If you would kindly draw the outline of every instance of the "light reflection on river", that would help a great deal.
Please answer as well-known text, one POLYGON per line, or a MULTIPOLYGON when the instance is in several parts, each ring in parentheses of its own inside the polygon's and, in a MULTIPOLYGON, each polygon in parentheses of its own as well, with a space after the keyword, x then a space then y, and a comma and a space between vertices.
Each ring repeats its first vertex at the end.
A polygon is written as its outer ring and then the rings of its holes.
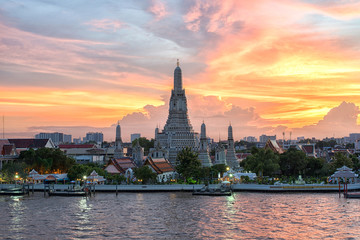
POLYGON ((339 199, 337 193, 315 194, 306 194, 302 193, 290 194, 236 193, 230 197, 193 196, 189 193, 122 193, 117 196, 113 194, 97 194, 93 198, 72 197, 44 197, 42 193, 35 193, 34 195, 19 197, 0 196, 0 229, 0 239, 102 239, 106 238, 127 239, 360 239, 360 199, 339 199))

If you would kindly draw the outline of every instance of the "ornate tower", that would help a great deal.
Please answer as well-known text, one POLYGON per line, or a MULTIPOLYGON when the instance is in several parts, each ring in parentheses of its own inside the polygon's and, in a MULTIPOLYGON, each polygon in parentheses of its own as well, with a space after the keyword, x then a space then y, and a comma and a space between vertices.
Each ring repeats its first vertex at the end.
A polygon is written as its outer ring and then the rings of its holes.
POLYGON ((206 134, 206 125, 203 123, 201 126, 200 142, 199 153, 199 159, 204 167, 211 167, 212 165, 211 160, 209 154, 209 149, 206 134))
POLYGON ((136 144, 134 148, 133 146, 133 157, 134 161, 138 167, 141 167, 143 163, 144 153, 143 149, 140 145, 139 143, 139 139, 137 139, 137 143, 136 144))
POLYGON ((227 163, 228 164, 230 168, 235 169, 239 168, 239 165, 235 152, 232 127, 231 125, 231 123, 228 128, 228 147, 226 155, 226 159, 227 163))
POLYGON ((215 165, 220 164, 225 164, 225 165, 227 164, 226 159, 225 149, 220 140, 219 138, 219 142, 215 150, 215 163, 214 163, 215 165))
POLYGON ((114 157, 117 159, 123 157, 124 157, 122 143, 121 134, 121 130, 119 122, 118 123, 118 124, 116 128, 116 133, 115 146, 114 157))
POLYGON ((169 160, 174 166, 176 163, 177 153, 186 147, 190 147, 194 150, 197 150, 196 135, 194 132, 188 116, 187 102, 185 94, 185 89, 182 88, 182 72, 179 66, 179 61, 177 61, 177 66, 174 71, 174 87, 171 92, 171 96, 169 104, 169 113, 167 121, 162 132, 156 134, 156 141, 159 141, 160 145, 164 148, 168 150, 169 154, 169 160))

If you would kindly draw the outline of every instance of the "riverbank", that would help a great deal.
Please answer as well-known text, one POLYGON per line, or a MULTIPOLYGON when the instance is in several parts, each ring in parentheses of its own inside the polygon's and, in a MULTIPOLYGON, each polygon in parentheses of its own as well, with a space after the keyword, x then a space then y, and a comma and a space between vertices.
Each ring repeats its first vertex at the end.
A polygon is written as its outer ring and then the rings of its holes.
MULTIPOLYGON (((339 186, 335 184, 315 184, 293 185, 288 184, 276 185, 245 184, 234 184, 230 186, 234 192, 273 192, 271 193, 280 192, 315 192, 319 193, 324 192, 335 192, 339 191, 339 186)), ((201 189, 204 185, 200 184, 191 185, 183 184, 171 184, 169 185, 95 185, 95 192, 181 192, 191 192, 195 190, 201 189)), ((35 184, 29 186, 29 190, 40 191, 44 191, 44 184, 35 184)), ((355 184, 348 184, 348 191, 360 191, 360 182, 355 184)), ((55 190, 63 190, 67 189, 71 185, 55 184, 54 187, 55 190)), ((1 184, 0 188, 8 188, 15 187, 15 184, 1 184)), ((219 186, 214 184, 209 187, 214 187, 219 186)), ((343 185, 340 186, 341 190, 343 191, 343 185)))

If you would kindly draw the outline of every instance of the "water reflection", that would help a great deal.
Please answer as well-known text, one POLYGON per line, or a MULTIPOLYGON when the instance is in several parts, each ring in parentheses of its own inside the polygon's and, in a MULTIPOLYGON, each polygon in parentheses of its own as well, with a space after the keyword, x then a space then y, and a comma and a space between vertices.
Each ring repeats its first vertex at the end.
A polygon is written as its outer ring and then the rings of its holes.
POLYGON ((26 206, 22 204, 22 200, 23 196, 13 196, 11 197, 10 198, 9 204, 10 220, 10 231, 12 231, 15 235, 16 237, 17 233, 18 233, 24 230, 23 223, 22 225, 23 219, 22 214, 25 210, 26 212, 26 206))
POLYGON ((0 223, 3 227, 2 238, 51 239, 55 236, 59 239, 76 239, 80 238, 95 239, 113 238, 128 239, 268 239, 327 239, 360 238, 360 234, 358 230, 360 226, 359 220, 360 202, 356 199, 339 199, 336 194, 273 194, 251 193, 237 193, 232 196, 224 197, 193 196, 189 193, 123 193, 118 195, 112 194, 97 194, 95 198, 66 198, 56 197, 44 198, 42 194, 36 192, 34 196, 13 198, 7 197, 0 197, 0 208, 1 214, 0 223))

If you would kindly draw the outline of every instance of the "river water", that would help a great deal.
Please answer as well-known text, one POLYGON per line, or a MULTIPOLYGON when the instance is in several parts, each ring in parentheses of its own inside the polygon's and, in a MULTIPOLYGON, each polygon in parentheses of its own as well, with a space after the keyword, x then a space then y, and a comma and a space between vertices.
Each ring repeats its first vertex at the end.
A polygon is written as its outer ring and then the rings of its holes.
POLYGON ((338 198, 337 193, 308 194, 300 193, 283 194, 255 193, 238 192, 229 197, 192 196, 191 193, 183 192, 175 193, 167 192, 165 193, 121 193, 117 196, 113 193, 99 193, 94 197, 89 198, 81 197, 44 197, 43 193, 35 193, 34 195, 17 197, 0 196, 0 239, 151 239, 360 239, 360 199, 350 199, 338 198))

